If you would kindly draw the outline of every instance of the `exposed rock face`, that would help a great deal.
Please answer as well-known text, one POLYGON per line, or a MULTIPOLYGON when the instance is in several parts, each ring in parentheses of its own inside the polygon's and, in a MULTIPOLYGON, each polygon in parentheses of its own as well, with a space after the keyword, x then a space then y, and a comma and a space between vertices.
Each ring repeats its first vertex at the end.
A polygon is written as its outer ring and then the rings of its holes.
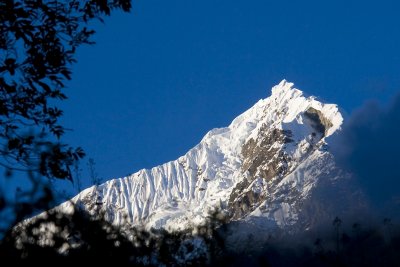
POLYGON ((254 177, 258 173, 267 181, 278 175, 283 175, 287 167, 288 158, 286 153, 282 152, 282 145, 288 143, 293 142, 292 135, 290 130, 273 129, 269 129, 264 124, 260 130, 259 140, 251 139, 243 145, 242 150, 243 162, 242 167, 243 171, 248 171, 250 175, 254 177))
MULTIPOLYGON (((301 161, 294 159, 290 153, 286 149, 286 145, 291 143, 291 145, 296 147, 296 152, 302 147, 306 147, 302 154, 303 158, 314 152, 318 147, 320 140, 325 137, 328 129, 334 125, 320 113, 322 112, 312 107, 310 107, 302 113, 297 116, 304 116, 302 122, 309 125, 312 130, 309 136, 300 143, 294 143, 292 130, 275 128, 268 128, 267 124, 263 124, 260 128, 258 138, 249 140, 242 146, 242 170, 249 173, 247 178, 237 184, 230 195, 229 202, 230 214, 233 219, 238 219, 248 214, 256 209, 262 201, 270 200, 271 194, 266 190, 260 191, 257 189, 258 183, 252 183, 257 179, 263 179, 262 182, 266 184, 268 188, 274 190, 281 180, 290 172, 297 167, 301 161)), ((295 203, 296 198, 290 199, 289 204, 295 203)), ((284 112, 277 115, 281 117, 286 115, 284 112)))
POLYGON ((328 129, 333 126, 332 122, 331 122, 326 118, 324 116, 321 112, 322 111, 317 110, 311 107, 305 111, 305 116, 311 121, 311 125, 319 134, 324 135, 326 134, 328 129))
POLYGON ((249 174, 247 178, 237 184, 230 195, 229 202, 230 214, 233 219, 239 219, 255 209, 261 201, 265 200, 266 195, 265 192, 259 192, 251 188, 257 184, 253 183, 256 178, 262 178, 264 183, 268 184, 274 178, 277 180, 285 175, 288 169, 288 164, 290 157, 282 149, 282 145, 293 141, 290 137, 292 136, 290 130, 273 129, 269 129, 264 124, 260 130, 260 140, 251 139, 243 145, 242 150, 243 161, 241 169, 249 174))
MULTIPOLYGON (((148 227, 172 229, 184 229, 203 222, 211 209, 218 208, 227 213, 232 220, 245 220, 256 219, 269 227, 276 226, 283 228, 298 225, 309 227, 315 219, 308 213, 304 213, 305 207, 312 207, 319 200, 313 200, 313 192, 322 185, 327 188, 341 180, 343 176, 337 168, 327 145, 330 136, 340 129, 343 119, 336 105, 320 103, 313 97, 305 97, 302 92, 284 80, 278 85, 272 88, 272 95, 268 98, 260 100, 251 108, 233 120, 228 127, 211 130, 201 141, 185 155, 174 161, 146 170, 142 170, 127 177, 111 180, 97 187, 88 188, 71 200, 92 212, 99 208, 106 210, 109 220, 116 224, 130 223, 135 224, 144 224, 148 227)), ((61 204, 60 209, 68 209, 70 203, 61 204)))

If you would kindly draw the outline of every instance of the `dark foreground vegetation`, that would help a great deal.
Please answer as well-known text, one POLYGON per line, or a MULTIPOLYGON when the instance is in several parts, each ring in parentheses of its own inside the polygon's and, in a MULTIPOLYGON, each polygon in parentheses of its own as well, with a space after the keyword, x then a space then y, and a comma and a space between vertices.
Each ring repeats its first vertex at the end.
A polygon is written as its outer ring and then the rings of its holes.
POLYGON ((210 216, 206 225, 184 232, 171 233, 158 230, 147 231, 139 227, 127 227, 121 230, 107 222, 101 213, 91 216, 77 208, 72 214, 62 214, 50 212, 27 223, 16 223, 54 205, 51 190, 41 184, 42 178, 73 180, 73 167, 84 155, 83 150, 63 143, 61 139, 66 130, 59 122, 62 112, 57 103, 66 99, 65 84, 72 77, 71 67, 76 60, 76 51, 81 45, 92 44, 93 28, 89 22, 101 20, 115 10, 130 11, 131 0, 84 0, 56 1, 6 0, 0 2, 0 164, 4 179, 15 179, 15 172, 25 172, 33 187, 25 191, 17 190, 15 201, 7 198, 4 189, 0 188, 0 266, 87 264, 104 264, 110 262, 115 266, 194 266, 400 266, 400 231, 398 226, 388 218, 373 227, 355 223, 345 230, 339 218, 334 219, 332 224, 326 225, 326 231, 315 237, 295 236, 268 239, 255 242, 251 236, 240 239, 240 249, 235 249, 236 244, 228 243, 229 237, 235 233, 235 229, 216 213, 210 216), (14 221, 14 227, 9 227, 9 221, 14 221))
POLYGON ((236 250, 232 244, 227 244, 227 237, 234 232, 217 213, 211 214, 206 225, 186 232, 169 232, 158 230, 147 231, 139 227, 135 227, 120 229, 107 222, 101 215, 91 216, 81 211, 75 211, 72 215, 49 212, 44 216, 40 216, 28 223, 20 224, 7 232, 0 244, 0 257, 2 261, 20 265, 64 263, 68 264, 81 263, 99 264, 109 262, 123 266, 202 266, 206 265, 213 266, 400 266, 400 230, 390 219, 384 219, 381 225, 374 227, 365 227, 359 223, 355 223, 348 229, 341 229, 341 220, 336 218, 325 233, 315 239, 292 236, 265 240, 260 247, 250 238, 244 238, 240 247, 245 249, 236 250))

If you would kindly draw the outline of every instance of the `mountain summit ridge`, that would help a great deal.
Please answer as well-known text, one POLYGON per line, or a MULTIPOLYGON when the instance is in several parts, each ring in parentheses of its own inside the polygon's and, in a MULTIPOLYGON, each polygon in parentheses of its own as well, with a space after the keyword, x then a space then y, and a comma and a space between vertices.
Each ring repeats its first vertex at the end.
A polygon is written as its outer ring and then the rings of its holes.
POLYGON ((226 213, 230 220, 249 220, 253 218, 263 218, 266 225, 272 225, 283 228, 297 224, 310 225, 311 219, 306 216, 304 208, 309 203, 318 184, 328 184, 342 177, 341 171, 335 166, 333 156, 329 153, 328 138, 341 129, 343 118, 336 104, 323 104, 312 96, 306 97, 301 90, 295 88, 293 83, 282 80, 279 84, 273 87, 271 96, 260 100, 252 107, 234 119, 228 127, 214 129, 208 132, 198 144, 176 160, 148 169, 143 169, 129 176, 108 181, 103 184, 86 189, 73 198, 72 202, 66 202, 57 207, 65 211, 71 210, 74 203, 92 213, 101 208, 106 212, 106 219, 117 225, 126 224, 143 224, 147 227, 164 228, 168 230, 182 230, 203 222, 210 212, 216 208, 226 213))

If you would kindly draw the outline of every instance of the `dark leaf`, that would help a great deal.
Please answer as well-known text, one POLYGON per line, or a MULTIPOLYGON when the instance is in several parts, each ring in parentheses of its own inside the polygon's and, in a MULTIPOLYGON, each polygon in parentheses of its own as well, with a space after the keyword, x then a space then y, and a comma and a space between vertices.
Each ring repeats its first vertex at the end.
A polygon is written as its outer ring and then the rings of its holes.
POLYGON ((21 144, 20 140, 16 138, 13 138, 8 140, 8 146, 7 144, 8 150, 13 150, 19 148, 21 144))

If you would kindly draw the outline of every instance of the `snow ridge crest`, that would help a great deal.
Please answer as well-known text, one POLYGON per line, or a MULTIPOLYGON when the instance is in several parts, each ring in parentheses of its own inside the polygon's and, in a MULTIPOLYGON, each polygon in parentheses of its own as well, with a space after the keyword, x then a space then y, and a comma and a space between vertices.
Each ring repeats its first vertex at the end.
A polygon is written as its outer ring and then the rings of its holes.
MULTIPOLYGON (((148 170, 143 169, 127 177, 110 180, 99 186, 86 189, 71 200, 89 211, 95 212, 99 202, 105 211, 109 220, 118 225, 126 223, 135 224, 144 224, 148 227, 172 229, 186 229, 192 225, 202 223, 210 210, 217 208, 232 213, 232 201, 242 201, 244 196, 248 196, 249 190, 260 192, 253 204, 258 207, 271 205, 267 200, 274 195, 267 190, 268 184, 274 182, 277 191, 285 180, 295 179, 291 176, 310 170, 313 161, 329 152, 320 149, 322 145, 327 143, 326 138, 340 129, 343 119, 336 105, 321 103, 311 96, 306 98, 301 90, 295 88, 293 83, 282 80, 279 84, 273 87, 271 96, 260 100, 252 107, 234 119, 228 127, 213 129, 206 134, 199 144, 177 159, 148 170), (269 157, 264 151, 267 147, 283 157, 276 159, 272 153, 270 159, 257 166, 257 171, 251 172, 243 167, 249 162, 257 161, 261 157, 269 157), (261 174, 268 171, 273 162, 275 167, 266 180, 261 174), (251 152, 251 158, 246 157, 243 153, 244 146, 251 152), (286 166, 285 172, 279 173, 281 166, 286 166), (252 181, 252 185, 244 184, 244 180, 252 181)), ((272 212, 263 213, 258 209, 245 210, 242 206, 237 206, 242 216, 262 216, 274 221, 284 220, 273 215, 278 211, 284 209, 286 215, 296 219, 295 211, 288 212, 287 203, 283 203, 272 212)), ((297 185, 303 193, 310 190, 313 185, 310 181, 318 180, 317 176, 309 178, 297 178, 297 185)), ((69 201, 58 207, 65 210, 71 209, 69 201)))

